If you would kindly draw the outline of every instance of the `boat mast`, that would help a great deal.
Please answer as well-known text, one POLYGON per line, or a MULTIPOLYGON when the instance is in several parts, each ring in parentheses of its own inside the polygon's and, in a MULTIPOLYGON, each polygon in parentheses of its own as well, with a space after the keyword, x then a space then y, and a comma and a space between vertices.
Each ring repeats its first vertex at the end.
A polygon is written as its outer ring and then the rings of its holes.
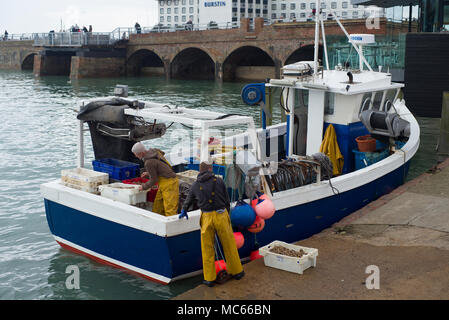
POLYGON ((318 61, 319 51, 319 38, 320 18, 320 1, 322 0, 316 0, 316 6, 315 18, 316 22, 315 27, 315 43, 314 62, 314 72, 315 76, 317 76, 319 67, 318 61))

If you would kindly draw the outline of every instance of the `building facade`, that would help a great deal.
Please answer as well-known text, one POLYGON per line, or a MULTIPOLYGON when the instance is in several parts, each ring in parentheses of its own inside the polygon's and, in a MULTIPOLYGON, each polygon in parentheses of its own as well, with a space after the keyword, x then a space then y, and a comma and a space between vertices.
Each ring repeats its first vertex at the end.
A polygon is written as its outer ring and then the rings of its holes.
MULTIPOLYGON (((212 22, 222 25, 226 24, 239 27, 241 18, 249 18, 251 22, 257 17, 263 17, 267 22, 280 20, 285 21, 308 21, 312 20, 312 12, 315 8, 316 0, 221 0, 217 1, 213 0, 158 0, 159 6, 159 23, 164 26, 170 27, 183 26, 190 20, 194 25, 206 25, 212 22)), ((360 5, 353 5, 350 0, 326 0, 321 2, 323 18, 327 18, 332 10, 342 19, 357 19, 367 17, 373 14, 384 16, 384 11, 377 8, 367 7, 360 5)))

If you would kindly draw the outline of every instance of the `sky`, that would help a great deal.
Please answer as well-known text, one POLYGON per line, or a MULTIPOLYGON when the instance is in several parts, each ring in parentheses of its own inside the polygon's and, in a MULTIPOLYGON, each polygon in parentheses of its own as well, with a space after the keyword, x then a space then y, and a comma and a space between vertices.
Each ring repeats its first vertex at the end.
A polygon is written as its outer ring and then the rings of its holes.
POLYGON ((134 0, 130 1, 124 0, 77 0, 73 1, 61 0, 0 0, 0 34, 7 30, 9 34, 36 33, 46 33, 51 30, 60 31, 61 27, 61 19, 64 30, 77 23, 79 27, 93 25, 93 32, 110 32, 119 27, 134 27, 135 23, 139 22, 142 27, 149 27, 158 23, 157 0, 134 0))

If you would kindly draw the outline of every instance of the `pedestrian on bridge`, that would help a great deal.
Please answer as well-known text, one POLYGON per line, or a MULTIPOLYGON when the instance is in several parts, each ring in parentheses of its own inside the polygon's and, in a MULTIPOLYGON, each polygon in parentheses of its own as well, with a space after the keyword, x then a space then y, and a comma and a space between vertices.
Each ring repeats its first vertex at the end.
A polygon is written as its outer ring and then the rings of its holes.
POLYGON ((139 23, 137 22, 136 21, 135 27, 137 34, 141 34, 141 27, 139 23))
POLYGON ((4 37, 4 41, 7 41, 8 39, 8 35, 9 35, 7 31, 8 30, 5 30, 4 37))

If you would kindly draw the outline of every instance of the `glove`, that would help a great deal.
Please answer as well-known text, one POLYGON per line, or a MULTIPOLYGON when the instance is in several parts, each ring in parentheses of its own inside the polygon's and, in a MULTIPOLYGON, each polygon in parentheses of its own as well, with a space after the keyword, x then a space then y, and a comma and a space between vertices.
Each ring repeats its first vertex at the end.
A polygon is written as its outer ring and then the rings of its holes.
POLYGON ((179 214, 179 219, 187 218, 185 219, 189 220, 189 217, 186 211, 184 210, 182 210, 180 216, 179 214))

